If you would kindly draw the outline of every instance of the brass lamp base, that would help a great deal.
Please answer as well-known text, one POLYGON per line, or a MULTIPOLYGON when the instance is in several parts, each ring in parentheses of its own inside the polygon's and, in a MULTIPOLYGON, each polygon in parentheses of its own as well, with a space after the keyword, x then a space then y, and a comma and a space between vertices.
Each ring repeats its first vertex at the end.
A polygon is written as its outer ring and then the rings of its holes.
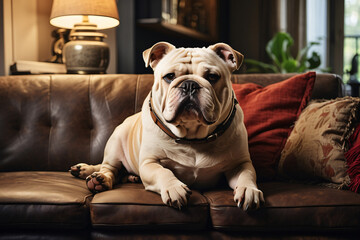
POLYGON ((105 74, 109 63, 109 47, 107 43, 103 42, 103 39, 107 36, 104 34, 96 31, 96 26, 88 23, 77 24, 70 34, 70 41, 65 44, 63 51, 63 61, 65 62, 67 73, 76 74, 105 74))

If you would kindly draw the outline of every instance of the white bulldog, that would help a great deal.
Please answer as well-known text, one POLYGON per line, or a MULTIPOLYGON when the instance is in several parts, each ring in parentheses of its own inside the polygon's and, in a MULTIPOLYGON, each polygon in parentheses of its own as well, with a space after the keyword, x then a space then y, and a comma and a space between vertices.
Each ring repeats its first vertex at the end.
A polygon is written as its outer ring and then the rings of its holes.
POLYGON ((95 193, 111 189, 116 182, 119 170, 124 167, 128 173, 136 175, 140 177, 146 189, 160 194, 163 202, 168 205, 180 209, 186 205, 191 192, 190 187, 198 189, 208 189, 215 186, 224 173, 229 185, 234 191, 234 201, 244 210, 252 208, 258 208, 264 201, 263 193, 258 189, 256 182, 256 174, 249 155, 247 134, 243 121, 243 112, 236 100, 231 85, 231 73, 240 67, 244 56, 226 44, 220 43, 204 48, 176 48, 167 42, 160 42, 143 52, 143 56, 146 66, 151 66, 154 71, 154 84, 142 107, 142 111, 128 118, 116 128, 106 145, 102 165, 91 166, 86 164, 78 164, 71 168, 72 174, 81 178, 86 178, 88 188, 95 193))

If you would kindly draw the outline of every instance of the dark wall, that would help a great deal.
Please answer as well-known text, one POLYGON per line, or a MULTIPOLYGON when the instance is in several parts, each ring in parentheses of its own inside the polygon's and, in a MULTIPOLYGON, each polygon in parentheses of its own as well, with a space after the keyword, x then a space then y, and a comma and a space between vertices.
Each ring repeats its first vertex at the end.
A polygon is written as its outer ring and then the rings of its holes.
MULTIPOLYGON (((215 43, 210 40, 206 41, 197 40, 187 37, 162 30, 155 30, 139 24, 140 19, 161 19, 161 0, 119 0, 118 4, 120 19, 120 25, 117 29, 118 49, 118 73, 151 73, 152 69, 146 69, 142 57, 142 52, 157 42, 162 41, 167 41, 179 47, 202 47, 215 43)), ((277 21, 276 0, 218 0, 218 41, 227 43, 237 50, 244 54, 246 58, 251 58, 266 61, 265 48, 265 44, 273 35, 275 28, 273 23, 277 21)))
POLYGON ((268 60, 265 51, 266 44, 279 29, 278 28, 279 14, 277 6, 277 0, 230 0, 230 12, 229 10, 230 21, 229 42, 231 46, 241 52, 247 58, 255 59, 263 61, 268 60))
POLYGON ((139 57, 135 55, 135 50, 136 43, 135 32, 135 16, 134 18, 135 10, 135 1, 123 0, 118 0, 118 8, 120 21, 120 25, 116 28, 117 50, 117 64, 118 62, 117 71, 119 73, 136 73, 135 64, 135 58, 139 57))
MULTIPOLYGON (((0 76, 5 74, 4 63, 4 39, 3 26, 0 26, 0 76)), ((3 19, 3 0, 0 0, 0 19, 3 19)), ((1 21, 0 24, 3 24, 3 21, 1 21)))

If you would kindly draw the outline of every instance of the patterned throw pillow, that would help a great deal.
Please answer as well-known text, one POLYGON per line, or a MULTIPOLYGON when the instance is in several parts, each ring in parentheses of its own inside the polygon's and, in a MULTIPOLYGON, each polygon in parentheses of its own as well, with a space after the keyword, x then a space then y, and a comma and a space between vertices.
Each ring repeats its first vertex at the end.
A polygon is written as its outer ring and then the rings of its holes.
POLYGON ((304 109, 294 127, 289 137, 281 154, 279 165, 279 173, 284 176, 291 179, 306 180, 326 180, 332 183, 339 184, 339 188, 349 185, 350 181, 347 171, 347 164, 344 154, 348 149, 348 140, 354 131, 359 120, 360 98, 345 97, 332 100, 312 102, 304 109))

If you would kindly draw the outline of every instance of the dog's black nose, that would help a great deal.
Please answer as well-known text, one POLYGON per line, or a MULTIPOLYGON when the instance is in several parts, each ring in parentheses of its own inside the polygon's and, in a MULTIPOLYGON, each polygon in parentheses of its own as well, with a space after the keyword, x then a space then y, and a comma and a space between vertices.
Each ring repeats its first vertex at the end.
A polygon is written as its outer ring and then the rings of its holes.
POLYGON ((186 80, 178 87, 182 89, 181 90, 183 95, 192 95, 196 94, 201 87, 200 86, 198 83, 192 80, 186 80))

